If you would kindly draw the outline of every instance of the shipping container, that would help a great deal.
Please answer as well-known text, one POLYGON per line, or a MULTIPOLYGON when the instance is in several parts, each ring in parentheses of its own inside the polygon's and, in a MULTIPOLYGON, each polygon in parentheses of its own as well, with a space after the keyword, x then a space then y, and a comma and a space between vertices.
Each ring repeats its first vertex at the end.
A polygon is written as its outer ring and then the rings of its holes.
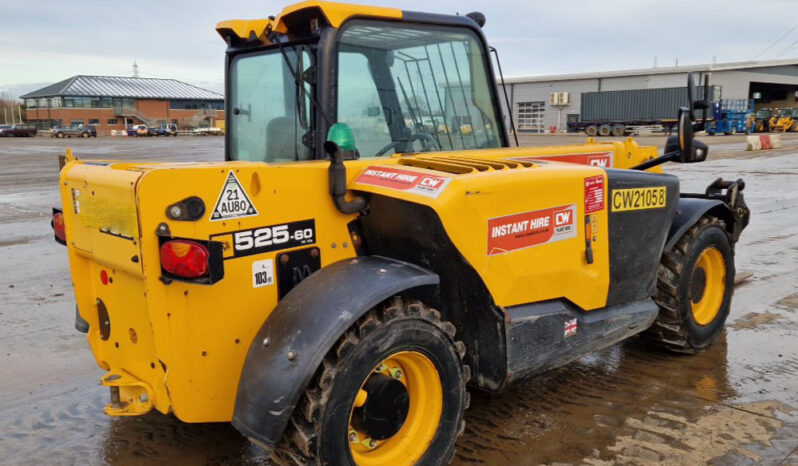
MULTIPOLYGON (((584 132, 591 136, 620 136, 637 133, 642 130, 671 132, 675 128, 679 107, 688 107, 687 87, 589 92, 581 94, 581 110, 579 122, 567 122, 568 132, 584 132)), ((715 95, 719 95, 720 88, 709 86, 709 100, 713 100, 715 95)), ((704 93, 703 86, 698 86, 695 99, 703 99, 704 93)))
MULTIPOLYGON (((686 87, 627 90, 582 93, 580 121, 611 120, 621 121, 632 120, 653 120, 676 119, 679 107, 688 105, 687 91, 686 87)), ((703 86, 699 86, 696 98, 703 98, 703 86)), ((714 100, 715 86, 710 86, 710 100, 714 100)))

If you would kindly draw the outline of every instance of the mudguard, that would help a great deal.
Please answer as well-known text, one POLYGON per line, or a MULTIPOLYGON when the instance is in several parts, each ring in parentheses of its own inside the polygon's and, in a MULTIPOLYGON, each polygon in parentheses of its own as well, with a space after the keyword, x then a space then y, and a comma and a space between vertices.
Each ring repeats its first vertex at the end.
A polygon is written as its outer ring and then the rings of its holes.
POLYGON ((704 215, 712 209, 716 215, 723 220, 727 220, 732 217, 732 213, 726 204, 719 200, 706 199, 700 198, 687 198, 681 197, 678 203, 676 213, 669 231, 664 251, 668 251, 672 249, 679 240, 687 231, 691 227, 704 215))
POLYGON ((282 299, 264 323, 250 346, 240 378, 232 423, 240 432, 268 450, 272 449, 280 440, 291 415, 303 392, 326 354, 344 332, 368 311, 383 301, 403 291, 421 286, 436 285, 440 282, 438 275, 412 264, 378 256, 366 256, 340 261, 323 268, 301 282, 282 299))

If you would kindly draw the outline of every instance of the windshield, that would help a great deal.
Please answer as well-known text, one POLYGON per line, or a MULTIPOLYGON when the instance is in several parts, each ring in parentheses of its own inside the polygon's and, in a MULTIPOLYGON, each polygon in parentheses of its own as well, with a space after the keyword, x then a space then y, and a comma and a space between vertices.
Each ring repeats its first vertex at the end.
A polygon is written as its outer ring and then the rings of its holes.
POLYGON ((278 162, 305 160, 312 158, 310 144, 311 138, 302 138, 311 129, 310 116, 302 109, 311 109, 307 99, 312 87, 306 81, 303 85, 305 92, 300 91, 293 74, 301 68, 304 73, 311 67, 311 58, 307 47, 285 46, 285 58, 279 49, 234 56, 230 66, 230 108, 232 112, 229 145, 230 157, 235 160, 278 162))
POLYGON ((348 125, 353 131, 356 146, 361 157, 373 157, 399 153, 500 147, 501 141, 491 87, 495 85, 489 78, 484 51, 476 35, 462 28, 400 24, 362 20, 349 22, 339 39, 337 121, 348 125))
POLYGON ((757 111, 756 116, 756 118, 766 118, 770 117, 771 113, 771 110, 767 109, 765 109, 757 111))
POLYGON ((779 112, 779 116, 790 116, 792 113, 792 109, 790 109, 784 108, 786 109, 781 109, 779 112))

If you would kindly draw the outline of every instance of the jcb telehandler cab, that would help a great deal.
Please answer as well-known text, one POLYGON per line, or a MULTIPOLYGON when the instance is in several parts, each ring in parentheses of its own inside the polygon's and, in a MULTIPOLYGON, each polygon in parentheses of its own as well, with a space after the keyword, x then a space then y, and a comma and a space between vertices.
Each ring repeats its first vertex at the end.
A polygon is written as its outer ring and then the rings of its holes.
POLYGON ((75 160, 69 153, 60 178, 63 212, 53 216, 58 239, 67 245, 79 318, 111 394, 108 415, 140 415, 154 408, 188 422, 229 422, 258 445, 289 461, 328 464, 441 464, 451 460, 469 402, 467 387, 496 391, 639 333, 652 344, 687 354, 709 347, 724 327, 733 294, 734 246, 749 218, 740 182, 714 181, 703 194, 681 193, 677 177, 655 172, 663 162, 701 162, 708 147, 693 139, 695 107, 706 110, 707 102, 694 102, 679 111, 679 134, 668 139, 664 155, 630 141, 533 148, 510 147, 480 15, 450 16, 313 1, 288 7, 276 18, 219 23, 217 29, 227 43, 226 162, 162 164, 75 160))

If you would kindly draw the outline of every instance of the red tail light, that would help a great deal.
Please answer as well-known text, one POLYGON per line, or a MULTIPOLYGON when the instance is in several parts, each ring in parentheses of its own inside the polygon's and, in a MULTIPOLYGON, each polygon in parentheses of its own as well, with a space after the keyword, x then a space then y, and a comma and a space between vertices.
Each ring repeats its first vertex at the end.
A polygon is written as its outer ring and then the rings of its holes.
POLYGON ((66 241, 66 236, 64 218, 62 212, 54 212, 53 214, 52 225, 54 232, 55 237, 63 243, 67 242, 66 241))
POLYGON ((164 270, 169 273, 176 276, 186 278, 195 278, 204 276, 209 273, 209 268, 208 264, 209 252, 206 246, 193 241, 185 240, 171 240, 164 243, 160 248, 161 264, 164 270))

